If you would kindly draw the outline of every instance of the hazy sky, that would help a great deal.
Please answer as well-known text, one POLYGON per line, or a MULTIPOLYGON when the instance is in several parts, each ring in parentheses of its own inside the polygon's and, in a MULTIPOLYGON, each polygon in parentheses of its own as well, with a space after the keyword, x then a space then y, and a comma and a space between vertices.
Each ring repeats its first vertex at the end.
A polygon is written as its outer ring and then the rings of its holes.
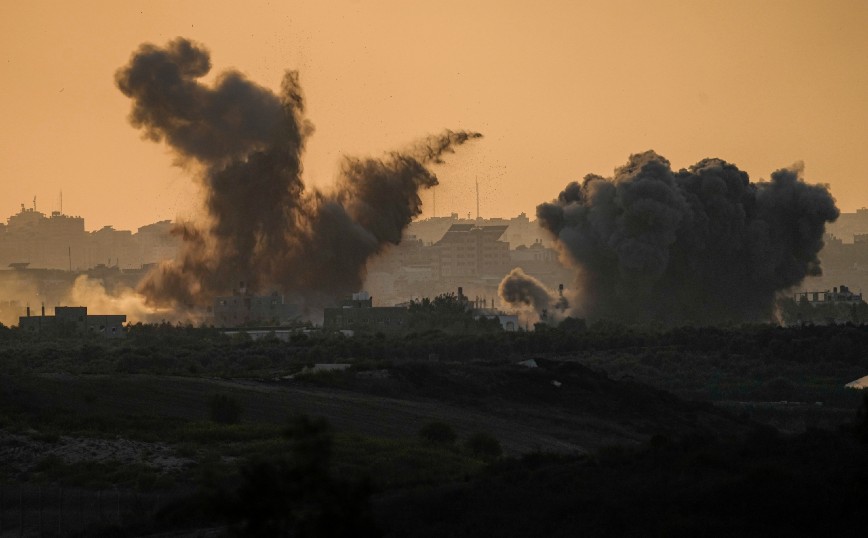
MULTIPOLYGON (((236 68, 261 85, 277 89, 285 69, 298 69, 315 129, 304 160, 307 183, 327 189, 341 154, 377 155, 444 128, 481 130, 487 138, 462 149, 438 169, 437 214, 475 212, 474 179, 479 179, 483 216, 533 214, 535 206, 556 196, 567 182, 591 172, 608 175, 631 154, 652 148, 682 168, 706 157, 720 157, 736 164, 757 180, 797 161, 804 161, 807 181, 828 183, 844 212, 868 205, 865 173, 859 164, 868 147, 868 3, 864 1, 507 1, 299 1, 273 2, 158 1, 1 2, 0 11, 0 220, 36 199, 39 211, 57 210, 62 189, 64 213, 85 216, 88 230, 111 224, 123 230, 197 211, 196 190, 188 172, 174 166, 166 146, 146 141, 126 122, 131 103, 114 86, 114 73, 143 41, 161 45, 179 35, 198 41, 211 50, 213 69, 208 81, 225 68, 236 68)), ((424 193, 426 216, 431 216, 431 193, 424 193)))

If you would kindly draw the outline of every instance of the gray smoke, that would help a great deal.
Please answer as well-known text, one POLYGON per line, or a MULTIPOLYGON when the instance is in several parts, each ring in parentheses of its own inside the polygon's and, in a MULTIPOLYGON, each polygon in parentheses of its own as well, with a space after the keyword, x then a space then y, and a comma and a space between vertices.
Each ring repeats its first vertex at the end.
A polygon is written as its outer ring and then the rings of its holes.
POLYGON ((720 159, 705 159, 686 170, 673 171, 666 159, 650 151, 635 155, 609 179, 589 174, 581 183, 571 182, 554 202, 539 205, 536 212, 542 226, 552 234, 562 252, 562 259, 576 267, 577 291, 576 314, 594 318, 611 318, 630 322, 711 323, 734 321, 766 321, 772 318, 776 293, 800 283, 808 275, 820 275, 818 253, 822 248, 825 223, 834 221, 840 214, 826 186, 804 184, 799 168, 777 170, 767 182, 751 183, 746 173, 720 159))
POLYGON ((175 231, 185 242, 178 259, 163 264, 148 276, 139 289, 154 304, 208 304, 215 295, 228 293, 243 280, 254 292, 273 288, 324 301, 362 287, 366 261, 389 244, 397 244, 410 221, 422 211, 419 190, 437 185, 436 175, 425 165, 441 162, 441 155, 481 134, 449 131, 425 139, 403 152, 394 152, 381 159, 344 158, 335 190, 327 192, 307 188, 301 179, 304 144, 314 127, 304 116, 304 101, 296 72, 286 72, 279 96, 232 70, 221 74, 211 88, 196 80, 209 72, 211 65, 209 53, 203 46, 179 37, 164 47, 143 44, 116 74, 117 87, 133 101, 130 122, 153 141, 166 141, 183 163, 195 163, 201 167, 201 181, 205 189, 209 224, 179 223, 175 231))
POLYGON ((544 311, 553 315, 566 310, 569 305, 564 297, 560 297, 544 284, 534 277, 525 273, 521 268, 515 268, 499 283, 498 293, 502 300, 511 305, 519 307, 526 307, 541 315, 544 311))

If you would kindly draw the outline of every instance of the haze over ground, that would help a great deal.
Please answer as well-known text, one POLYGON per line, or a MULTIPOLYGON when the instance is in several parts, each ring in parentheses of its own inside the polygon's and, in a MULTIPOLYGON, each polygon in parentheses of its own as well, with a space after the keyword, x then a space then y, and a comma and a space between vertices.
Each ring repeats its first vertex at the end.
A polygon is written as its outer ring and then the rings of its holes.
MULTIPOLYGON (((47 212, 59 208, 59 192, 63 190, 64 212, 84 215, 91 230, 109 224, 128 230, 161 219, 188 216, 199 210, 194 184, 162 145, 143 143, 128 123, 129 101, 115 88, 113 75, 143 41, 161 45, 180 35, 206 44, 212 52, 213 74, 234 66, 255 82, 277 92, 285 69, 298 69, 307 100, 307 115, 316 126, 304 157, 304 180, 312 186, 331 186, 341 154, 376 156, 445 127, 485 132, 485 142, 455 156, 438 172, 437 213, 475 213, 474 180, 479 178, 483 215, 533 214, 536 204, 554 198, 567 182, 591 172, 607 176, 630 154, 652 149, 668 158, 676 170, 713 156, 735 163, 755 181, 797 161, 804 161, 806 181, 829 183, 842 212, 867 205, 858 161, 868 144, 868 68, 868 6, 863 2, 544 2, 532 5, 516 2, 443 2, 425 5, 400 2, 313 2, 232 4, 155 2, 142 5, 110 2, 51 2, 5 3, 0 10, 0 87, 5 98, 0 104, 0 214, 9 215, 36 196, 38 209, 47 212)), ((423 194, 423 217, 433 215, 430 192, 423 194)))

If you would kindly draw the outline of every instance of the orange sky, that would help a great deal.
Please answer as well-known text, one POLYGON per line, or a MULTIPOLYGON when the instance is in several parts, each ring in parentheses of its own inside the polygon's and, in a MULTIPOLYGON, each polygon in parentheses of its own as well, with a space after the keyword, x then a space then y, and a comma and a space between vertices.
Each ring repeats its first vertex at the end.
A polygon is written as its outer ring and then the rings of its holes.
POLYGON ((0 220, 36 198, 39 211, 57 210, 62 189, 64 213, 85 216, 88 230, 111 224, 123 230, 197 211, 195 190, 187 172, 174 166, 165 146, 147 142, 126 122, 130 102, 114 87, 113 75, 143 41, 161 45, 178 35, 197 40, 211 49, 214 71, 235 67, 258 83, 276 89, 286 68, 299 69, 308 104, 308 114, 316 127, 304 163, 308 184, 329 186, 340 154, 379 154, 444 128, 481 130, 487 137, 453 156, 438 171, 437 214, 475 212, 473 180, 479 178, 483 216, 533 213, 537 203, 554 198, 566 182, 592 172, 607 175, 630 154, 652 148, 681 168, 706 157, 720 157, 736 164, 757 180, 798 160, 804 161, 807 181, 828 183, 844 212, 868 205, 861 159, 868 149, 868 1, 544 1, 470 0, 423 2, 362 0, 259 2, 172 1, 2 2, 0 15, 0 220))

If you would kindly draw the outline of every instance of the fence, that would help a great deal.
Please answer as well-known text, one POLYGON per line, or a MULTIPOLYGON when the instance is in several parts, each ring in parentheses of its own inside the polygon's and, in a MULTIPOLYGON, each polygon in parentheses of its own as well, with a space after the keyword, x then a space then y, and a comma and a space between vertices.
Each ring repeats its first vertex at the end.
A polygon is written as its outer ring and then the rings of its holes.
POLYGON ((114 489, 95 490, 55 486, 23 485, 0 485, 0 536, 62 536, 94 534, 106 529, 145 525, 153 520, 160 509, 184 496, 175 491, 170 494, 142 493, 126 489, 114 489))

